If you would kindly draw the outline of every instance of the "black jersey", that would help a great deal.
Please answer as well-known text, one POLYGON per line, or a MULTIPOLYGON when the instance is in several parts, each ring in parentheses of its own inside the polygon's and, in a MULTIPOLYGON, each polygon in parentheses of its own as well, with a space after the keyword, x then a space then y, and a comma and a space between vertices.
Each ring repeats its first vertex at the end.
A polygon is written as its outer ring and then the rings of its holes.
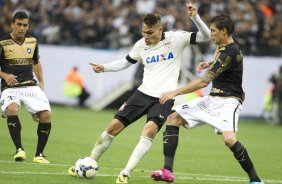
POLYGON ((214 62, 210 66, 208 70, 211 74, 216 75, 212 82, 212 88, 210 92, 210 96, 233 97, 238 99, 242 102, 245 96, 242 87, 243 64, 243 56, 241 52, 236 43, 232 43, 228 45, 223 47, 218 47, 215 53, 214 58, 214 62))
POLYGON ((12 87, 31 86, 38 85, 33 75, 33 64, 37 64, 39 61, 38 47, 36 38, 30 36, 26 36, 24 42, 21 44, 19 44, 13 40, 9 33, 0 39, 0 61, 1 71, 6 73, 15 75, 18 82, 12 86, 8 86, 4 79, 1 80, 1 91, 7 88, 12 87))

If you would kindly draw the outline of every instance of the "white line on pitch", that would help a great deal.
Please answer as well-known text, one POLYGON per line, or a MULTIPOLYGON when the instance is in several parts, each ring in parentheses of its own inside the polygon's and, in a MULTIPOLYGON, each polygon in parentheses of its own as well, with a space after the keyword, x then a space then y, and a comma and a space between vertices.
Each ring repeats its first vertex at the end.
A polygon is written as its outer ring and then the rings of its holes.
MULTIPOLYGON (((177 179, 186 180, 198 180, 217 181, 228 181, 232 182, 241 181, 245 181, 249 180, 247 178, 232 176, 212 175, 208 174, 190 173, 181 173, 175 172, 176 176, 177 174, 177 179)), ((50 175, 54 174, 55 175, 67 175, 67 173, 63 173, 41 172, 15 172, 1 171, 0 169, 0 175, 1 173, 10 174, 33 174, 50 175)), ((0 163, 13 164, 26 164, 39 165, 35 163, 22 162, 6 161, 1 161, 0 159, 0 163)), ((265 182, 269 183, 282 184, 282 180, 278 180, 266 179, 265 182)), ((62 164, 47 164, 43 166, 56 166, 65 167, 69 167, 72 165, 62 164)), ((148 170, 136 169, 135 172, 142 172, 149 173, 152 172, 148 170)), ((115 175, 103 174, 99 174, 99 176, 112 177, 117 176, 115 175)), ((106 169, 116 170, 120 170, 120 168, 111 168, 103 167, 103 169, 108 170, 106 169)), ((146 175, 142 177, 147 178, 146 175)), ((143 176, 134 176, 137 177, 141 177, 143 176)))

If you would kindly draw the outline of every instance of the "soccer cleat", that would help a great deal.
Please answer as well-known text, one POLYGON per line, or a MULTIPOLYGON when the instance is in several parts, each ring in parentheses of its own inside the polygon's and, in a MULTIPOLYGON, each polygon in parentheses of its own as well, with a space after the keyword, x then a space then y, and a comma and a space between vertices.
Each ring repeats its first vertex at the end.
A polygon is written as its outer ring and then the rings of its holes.
POLYGON ((254 182, 256 181, 251 182, 250 180, 249 184, 264 184, 264 182, 263 181, 259 182, 254 182))
POLYGON ((68 173, 69 176, 73 176, 76 177, 77 175, 75 171, 75 166, 73 166, 69 168, 68 173))
POLYGON ((26 153, 21 149, 20 149, 15 153, 14 158, 14 160, 17 161, 24 161, 26 158, 26 153))
POLYGON ((163 169, 157 171, 153 171, 151 174, 151 178, 156 181, 160 181, 169 182, 167 183, 173 182, 175 178, 174 174, 170 171, 164 168, 161 168, 163 169))
POLYGON ((47 157, 41 154, 39 156, 35 156, 33 160, 34 163, 47 164, 51 163, 44 157, 47 157))
POLYGON ((120 174, 116 180, 116 184, 127 184, 128 182, 128 176, 126 175, 120 174))

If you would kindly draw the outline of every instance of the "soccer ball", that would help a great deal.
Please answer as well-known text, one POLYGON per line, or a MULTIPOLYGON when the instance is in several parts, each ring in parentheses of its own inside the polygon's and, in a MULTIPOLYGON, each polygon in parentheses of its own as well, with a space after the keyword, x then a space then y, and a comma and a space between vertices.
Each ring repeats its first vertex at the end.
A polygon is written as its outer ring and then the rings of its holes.
POLYGON ((79 159, 78 159, 75 165, 75 171, 78 177, 83 178, 89 178, 87 179, 93 178, 97 175, 98 171, 98 165, 96 161, 90 157, 83 157, 79 159))

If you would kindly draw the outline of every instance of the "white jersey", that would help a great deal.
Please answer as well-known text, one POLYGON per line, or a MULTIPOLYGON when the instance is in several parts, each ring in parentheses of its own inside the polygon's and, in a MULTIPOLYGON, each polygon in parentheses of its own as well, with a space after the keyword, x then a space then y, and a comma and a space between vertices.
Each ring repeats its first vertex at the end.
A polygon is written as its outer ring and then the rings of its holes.
POLYGON ((171 91, 176 89, 178 81, 181 62, 184 48, 189 44, 192 32, 180 31, 174 32, 165 32, 165 39, 154 45, 146 45, 144 38, 140 39, 129 53, 129 57, 144 64, 144 71, 142 85, 137 89, 143 93, 153 97, 159 98, 163 92, 171 91))

